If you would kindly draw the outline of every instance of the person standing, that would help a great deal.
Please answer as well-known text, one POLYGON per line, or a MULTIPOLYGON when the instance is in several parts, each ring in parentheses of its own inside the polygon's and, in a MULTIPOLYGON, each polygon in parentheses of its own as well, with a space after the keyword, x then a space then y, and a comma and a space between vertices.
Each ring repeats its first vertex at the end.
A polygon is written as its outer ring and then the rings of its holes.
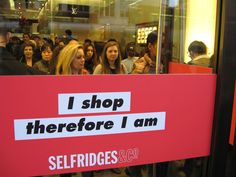
POLYGON ((83 48, 82 46, 78 44, 73 43, 67 45, 60 51, 56 68, 56 75, 85 75, 89 74, 87 70, 85 69, 84 68, 85 58, 83 48))
MULTIPOLYGON (((93 74, 128 74, 127 70, 123 64, 121 62, 121 54, 119 45, 116 41, 112 40, 108 42, 107 42, 104 47, 103 50, 101 57, 101 63, 97 65, 97 66, 94 71, 93 74)), ((112 168, 111 171, 112 172, 116 174, 121 174, 121 170, 118 168, 112 168)))
POLYGON ((101 58, 101 63, 97 65, 97 66, 94 71, 93 74, 126 74, 128 73, 127 70, 123 64, 121 64, 121 55, 119 45, 117 42, 113 41, 110 41, 106 43, 103 50, 101 58))
POLYGON ((139 58, 135 56, 136 51, 135 50, 135 46, 133 45, 128 44, 126 48, 126 52, 128 57, 126 59, 122 60, 122 64, 124 64, 129 74, 130 73, 131 73, 133 69, 134 62, 139 58))
MULTIPOLYGON (((0 75, 45 75, 45 73, 43 72, 38 71, 24 64, 19 62, 12 54, 8 52, 6 48, 6 44, 8 43, 10 36, 7 29, 3 26, 0 26, 0 75)), ((0 20, 4 25, 5 20, 6 19, 2 19, 0 20)))
POLYGON ((191 59, 192 60, 188 62, 188 64, 193 65, 195 65, 205 67, 211 67, 210 57, 207 54, 207 48, 205 44, 201 41, 193 41, 189 46, 188 48, 189 56, 191 59))
MULTIPOLYGON (((134 62, 134 67, 132 72, 130 73, 135 74, 157 74, 158 71, 156 67, 156 58, 158 53, 157 52, 157 43, 158 35, 157 31, 154 31, 148 34, 147 41, 144 56, 140 58, 134 62)), ((142 173, 141 172, 142 166, 131 166, 126 169, 126 174, 127 174, 131 177, 143 177, 142 173)), ((158 172, 158 177, 165 177, 167 176, 168 166, 168 162, 162 162, 156 164, 156 169, 158 172)), ((147 164, 148 177, 153 177, 153 165, 155 164, 147 164)))
POLYGON ((65 32, 65 44, 68 44, 71 40, 75 39, 72 37, 72 31, 70 29, 66 29, 65 32))
POLYGON ((52 58, 53 51, 52 46, 46 43, 46 44, 43 45, 41 49, 41 51, 42 59, 34 64, 33 67, 34 68, 47 73, 50 74, 50 61, 52 58))
POLYGON ((157 74, 156 64, 157 48, 157 33, 158 32, 154 31, 148 34, 147 41, 146 45, 145 52, 144 56, 139 59, 134 63, 134 67, 132 73, 133 74, 157 74))
MULTIPOLYGON (((56 75, 87 75, 89 74, 87 70, 84 69, 85 58, 84 55, 83 47, 78 44, 74 43, 73 43, 66 45, 60 52, 58 58, 57 64, 56 67, 56 72, 55 70, 56 75)), ((60 177, 71 177, 72 175, 72 173, 68 173, 64 174, 60 174, 60 177)), ((87 175, 87 172, 83 172, 82 175, 84 177, 83 173, 84 174, 87 175)))
MULTIPOLYGON (((187 64, 199 66, 204 67, 212 67, 211 61, 209 56, 207 54, 207 49, 206 45, 201 41, 197 41, 197 40, 191 43, 188 48, 189 56, 192 59, 187 64)), ((201 177, 203 173, 204 169, 204 164, 207 163, 207 158, 201 157, 197 157, 199 158, 192 158, 186 159, 184 165, 183 170, 186 176, 187 177, 195 176, 196 177, 201 177)))
POLYGON ((23 33, 22 38, 22 40, 20 45, 19 54, 18 52, 19 56, 18 57, 19 59, 24 55, 23 50, 23 45, 27 43, 31 43, 30 38, 31 37, 29 33, 23 33))
POLYGON ((95 68, 99 63, 99 62, 96 51, 95 46, 91 43, 88 43, 84 44, 85 60, 85 68, 90 72, 88 73, 93 74, 93 72, 95 68))
POLYGON ((34 57, 34 45, 31 44, 31 43, 27 43, 23 45, 23 52, 24 54, 20 60, 20 62, 26 64, 28 66, 32 67, 34 65, 35 61, 33 57, 34 57))

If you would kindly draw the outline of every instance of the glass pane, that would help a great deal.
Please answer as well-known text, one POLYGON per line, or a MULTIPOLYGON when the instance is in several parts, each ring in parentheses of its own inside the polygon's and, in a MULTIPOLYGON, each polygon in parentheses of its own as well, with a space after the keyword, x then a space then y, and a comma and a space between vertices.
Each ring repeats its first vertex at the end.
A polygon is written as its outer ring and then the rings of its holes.
MULTIPOLYGON (((31 36, 36 35, 41 39, 37 41, 32 36, 31 40, 35 40, 35 47, 41 50, 41 46, 40 41, 47 42, 51 42, 55 46, 62 42, 66 45, 68 37, 66 33, 68 29, 72 32, 71 38, 76 40, 83 45, 87 38, 94 43, 98 56, 101 56, 103 48, 107 41, 112 40, 116 40, 120 46, 120 51, 123 59, 128 57, 128 49, 133 48, 134 52, 133 57, 142 58, 147 52, 147 37, 153 31, 157 31, 157 44, 149 47, 156 47, 155 62, 155 73, 169 73, 170 62, 184 64, 188 63, 194 65, 199 65, 194 63, 189 63, 193 57, 193 49, 189 50, 190 44, 194 41, 198 41, 205 44, 207 50, 203 50, 201 54, 207 55, 208 59, 204 58, 204 61, 210 59, 214 64, 214 47, 215 41, 216 7, 216 0, 113 0, 31 0, 2 0, 0 7, 0 15, 9 20, 6 22, 2 21, 1 24, 6 26, 11 29, 12 35, 19 38, 11 38, 8 50, 20 61, 24 54, 21 46, 24 42, 23 33, 29 33, 31 36)), ((165 176, 169 168, 168 175, 170 176, 180 172, 184 173, 187 171, 182 171, 176 170, 184 167, 185 159, 168 163, 146 164, 141 166, 107 170, 83 173, 83 176, 133 176, 165 176)), ((205 162, 204 160, 194 159, 195 166, 199 162, 201 166, 205 162)), ((175 65, 175 67, 186 67, 186 65, 175 65)), ((205 65, 202 67, 214 67, 214 65, 205 65)), ((132 67, 128 73, 132 73, 133 69, 132 67)), ((82 176, 79 172, 76 176, 82 176)))
MULTIPOLYGON (((165 38, 169 38, 164 43, 165 47, 164 52, 168 54, 171 52, 172 56, 169 55, 167 60, 172 62, 183 63, 201 67, 215 68, 214 47, 215 42, 216 20, 216 12, 217 2, 213 0, 208 1, 203 3, 203 1, 187 0, 189 1, 181 0, 176 1, 170 1, 169 5, 166 9, 165 22, 163 26, 165 26, 165 38), (211 6, 211 9, 206 8, 211 6), (169 46, 168 41, 171 41, 169 46), (199 14, 199 9, 201 11, 199 14)), ((189 69, 188 72, 192 72, 189 69)))

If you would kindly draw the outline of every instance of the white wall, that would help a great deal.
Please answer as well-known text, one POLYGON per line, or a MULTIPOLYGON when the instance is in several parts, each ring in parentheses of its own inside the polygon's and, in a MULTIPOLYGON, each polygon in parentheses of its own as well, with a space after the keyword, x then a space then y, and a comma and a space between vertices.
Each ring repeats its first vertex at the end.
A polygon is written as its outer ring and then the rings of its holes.
POLYGON ((216 15, 216 8, 217 4, 216 0, 187 0, 186 27, 186 31, 185 52, 185 56, 184 58, 185 62, 189 61, 190 59, 187 54, 187 50, 190 43, 195 40, 199 40, 205 43, 208 48, 208 55, 210 56, 213 54, 214 50, 215 35, 216 15))

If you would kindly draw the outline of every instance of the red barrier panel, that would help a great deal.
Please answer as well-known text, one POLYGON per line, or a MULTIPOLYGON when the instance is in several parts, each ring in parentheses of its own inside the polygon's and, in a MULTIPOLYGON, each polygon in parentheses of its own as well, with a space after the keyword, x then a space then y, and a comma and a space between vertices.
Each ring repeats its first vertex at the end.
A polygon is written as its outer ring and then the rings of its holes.
POLYGON ((169 62, 169 73, 173 74, 176 73, 209 73, 209 74, 213 73, 213 69, 211 68, 204 67, 193 65, 184 64, 172 62, 169 62))
POLYGON ((0 93, 0 113, 1 117, 0 122, 0 172, 1 176, 8 177, 16 176, 20 177, 75 172, 111 168, 181 159, 209 155, 210 150, 214 103, 216 79, 216 75, 118 75, 112 76, 102 75, 100 76, 36 76, 0 77, 1 86, 0 93))

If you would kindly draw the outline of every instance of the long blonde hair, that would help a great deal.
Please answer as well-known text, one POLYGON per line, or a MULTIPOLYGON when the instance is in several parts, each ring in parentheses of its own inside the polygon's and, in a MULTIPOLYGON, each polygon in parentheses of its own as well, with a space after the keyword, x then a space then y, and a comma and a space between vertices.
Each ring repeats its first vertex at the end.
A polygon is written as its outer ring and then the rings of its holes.
POLYGON ((61 51, 58 57, 58 62, 56 68, 56 75, 71 75, 72 73, 71 68, 71 64, 77 53, 79 49, 83 49, 82 45, 77 44, 73 43, 65 46, 61 51))

